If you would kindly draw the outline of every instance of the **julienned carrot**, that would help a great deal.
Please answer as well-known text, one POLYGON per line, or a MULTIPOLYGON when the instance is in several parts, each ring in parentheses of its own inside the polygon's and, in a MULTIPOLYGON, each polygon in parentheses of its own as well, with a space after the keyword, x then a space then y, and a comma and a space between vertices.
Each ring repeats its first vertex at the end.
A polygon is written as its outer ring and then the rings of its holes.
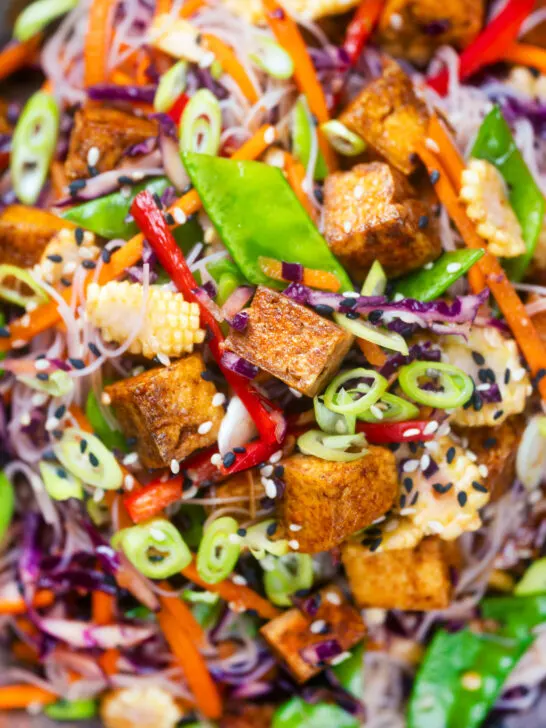
POLYGON ((287 180, 301 203, 313 221, 316 221, 316 210, 310 201, 308 196, 304 188, 304 183, 306 175, 306 171, 302 164, 289 153, 285 151, 284 156, 284 170, 287 180))
POLYGON ((279 615, 280 611, 269 602, 248 587, 234 584, 233 582, 227 579, 215 584, 209 584, 200 578, 195 563, 192 563, 180 572, 190 581, 211 592, 219 594, 221 598, 239 608, 243 608, 246 610, 255 610, 263 619, 271 619, 279 615))
POLYGON ((174 589, 165 581, 160 584, 162 590, 171 592, 171 597, 160 595, 161 606, 168 611, 176 621, 181 629, 184 629, 193 642, 199 647, 203 647, 206 643, 206 636, 204 631, 193 615, 190 609, 182 600, 174 589))
MULTIPOLYGON (((526 360, 533 376, 546 371, 546 349, 525 307, 496 258, 488 252, 476 264, 482 273, 485 284, 490 288, 526 360)), ((457 196, 456 188, 451 181, 451 177, 456 177, 456 170, 451 169, 451 175, 443 165, 442 149, 451 147, 450 158, 456 154, 456 148, 443 126, 439 125, 429 128, 429 135, 439 146, 440 154, 436 155, 423 145, 416 149, 431 174, 434 170, 441 174, 434 185, 439 198, 460 232, 467 246, 472 248, 485 247, 483 241, 477 234, 457 196)), ((542 397, 546 402, 546 377, 540 376, 537 386, 542 397)))
MULTIPOLYGON (((282 47, 288 52, 294 62, 294 79, 301 92, 306 96, 309 108, 320 124, 329 120, 330 116, 324 91, 316 73, 305 42, 296 23, 288 14, 277 0, 262 0, 268 24, 282 47)), ((318 129, 318 138, 320 147, 330 172, 334 171, 337 167, 337 159, 335 153, 320 130, 318 129)))
POLYGON ((74 223, 65 220, 47 211, 32 207, 19 204, 14 204, 5 208, 1 214, 1 221, 13 224, 22 224, 35 226, 44 229, 52 234, 63 229, 72 229, 76 227, 74 223))
POLYGON ((6 78, 16 71, 22 68, 33 59, 34 55, 39 48, 42 38, 42 34, 38 34, 26 41, 21 43, 17 42, 10 43, 0 51, 0 81, 6 78))
POLYGON ((219 692, 209 672, 206 664, 197 647, 184 629, 180 628, 175 618, 168 609, 162 608, 157 615, 157 620, 173 654, 180 666, 201 712, 207 717, 213 719, 219 718, 222 713, 222 704, 219 692))
MULTIPOLYGON (((0 352, 9 351, 15 343, 28 341, 40 333, 54 326, 60 319, 57 303, 53 301, 39 307, 28 313, 21 319, 14 321, 9 327, 10 337, 0 337, 0 352)), ((123 274, 125 270, 138 262, 142 256, 143 246, 143 236, 139 234, 130 240, 121 248, 112 254, 111 260, 100 269, 99 283, 103 285, 123 274)), ((275 127, 268 125, 264 125, 232 155, 232 159, 249 160, 258 158, 276 139, 275 127)), ((175 202, 168 210, 176 216, 177 210, 188 216, 198 211, 202 206, 197 192, 193 189, 175 202)), ((72 297, 72 290, 70 286, 61 293, 64 300, 69 304, 72 297)), ((73 224, 65 224, 60 227, 73 227, 73 224)), ((91 274, 86 282, 91 281, 91 274)))
POLYGON ((9 710, 25 709, 30 706, 36 704, 48 704, 53 703, 59 700, 59 696, 54 693, 33 685, 25 684, 18 684, 14 685, 0 686, 0 711, 9 710))
POLYGON ((212 52, 221 65, 223 70, 227 75, 231 76, 243 94, 250 103, 254 104, 259 100, 259 96, 255 87, 242 64, 241 64, 232 48, 216 36, 209 34, 203 34, 203 45, 211 52, 212 52))
POLYGON ((542 74, 546 74, 546 49, 529 44, 515 42, 505 51, 502 60, 526 66, 532 68, 538 69, 542 74))
POLYGON ((155 16, 171 12, 172 0, 156 0, 155 7, 155 16))
POLYGON ((380 347, 374 343, 361 338, 357 338, 357 343, 362 352, 370 364, 378 368, 383 366, 387 362, 387 357, 380 347))
MULTIPOLYGON (((16 615, 25 614, 28 610, 25 601, 21 598, 14 599, 0 599, 0 615, 16 615)), ((55 597, 54 593, 48 590, 40 590, 35 595, 33 601, 33 608, 41 608, 49 606, 54 602, 55 597)))
MULTIPOLYGON (((92 595, 92 620, 95 625, 107 625, 112 623, 115 619, 116 603, 115 597, 100 591, 95 591, 92 595)), ((99 663, 106 675, 112 675, 116 673, 119 656, 119 651, 110 647, 99 658, 99 663)))
POLYGON ((84 82, 86 87, 104 82, 107 78, 107 63, 111 29, 111 16, 116 4, 108 0, 92 0, 88 18, 88 25, 85 39, 84 54, 84 82))
POLYGON ((183 18, 189 18, 194 14, 206 4, 206 0, 186 0, 182 8, 180 9, 179 16, 183 18))

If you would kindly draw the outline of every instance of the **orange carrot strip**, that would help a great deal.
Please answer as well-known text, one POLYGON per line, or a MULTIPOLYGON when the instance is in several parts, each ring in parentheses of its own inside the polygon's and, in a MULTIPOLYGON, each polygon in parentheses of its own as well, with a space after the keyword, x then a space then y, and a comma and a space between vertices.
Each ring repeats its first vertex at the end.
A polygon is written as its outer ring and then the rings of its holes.
POLYGON ((380 347, 375 343, 357 337, 357 343, 362 352, 371 365, 375 367, 381 367, 387 362, 387 357, 380 347))
POLYGON ((65 229, 74 229, 76 225, 49 212, 32 207, 19 204, 14 204, 5 208, 1 215, 2 221, 14 224, 34 225, 38 227, 45 228, 52 233, 65 229))
POLYGON ((40 45, 42 38, 42 34, 38 34, 23 43, 14 42, 7 45, 0 53, 0 80, 2 80, 23 67, 31 61, 40 45))
POLYGON ((187 0, 184 4, 179 13, 179 17, 186 18, 190 17, 194 14, 206 4, 206 0, 187 0))
POLYGON ((189 580, 208 591, 219 594, 221 598, 228 602, 248 610, 253 609, 262 617, 266 619, 271 619, 282 613, 268 601, 248 587, 237 585, 228 579, 222 581, 215 584, 209 584, 201 579, 196 568, 195 563, 192 562, 189 566, 182 570, 182 574, 189 580))
POLYGON ((304 188, 304 182, 306 175, 306 171, 302 164, 286 151, 284 154, 284 170, 287 180, 304 208, 313 221, 316 221, 317 215, 317 210, 312 204, 304 188))
POLYGON ((216 36, 209 34, 203 34, 203 44, 216 58, 220 63, 225 73, 232 77, 244 95, 251 104, 255 104, 259 99, 258 93, 254 85, 248 75, 244 67, 240 62, 232 48, 216 36))
POLYGON ((10 645, 10 652, 18 661, 27 662, 34 664, 38 664, 38 651, 30 645, 21 641, 16 641, 10 645))
POLYGON ((59 696, 34 685, 20 684, 15 685, 0 686, 0 710, 9 710, 24 709, 33 704, 48 704, 53 703, 59 700, 59 696))
MULTIPOLYGON (((116 605, 115 597, 100 591, 96 591, 92 593, 92 614, 93 622, 97 625, 107 625, 112 623, 115 619, 116 605)), ((112 675, 116 673, 119 656, 119 650, 111 648, 105 651, 99 658, 99 663, 106 675, 112 675)))
MULTIPOLYGON (((25 614, 27 611, 27 606, 25 602, 22 598, 17 598, 13 600, 0 599, 0 615, 16 615, 25 614)), ((35 595, 33 602, 33 608, 40 608, 49 606, 53 603, 55 598, 54 593, 48 590, 40 590, 35 595)))
POLYGON ((169 13, 171 9, 172 4, 172 0, 156 0, 155 15, 159 15, 169 13))
POLYGON ((163 608, 157 615, 157 620, 173 654, 180 666, 201 712, 207 717, 213 719, 219 718, 222 713, 222 706, 220 694, 209 672, 205 661, 194 643, 185 630, 179 626, 169 609, 163 608))
POLYGON ((87 32, 85 37, 84 56, 84 82, 86 87, 104 82, 107 78, 107 63, 111 29, 112 27, 111 18, 115 5, 111 0, 93 0, 89 11, 87 32))
POLYGON ((206 637, 204 631, 193 615, 193 614, 186 604, 170 586, 168 582, 165 581, 160 584, 162 590, 172 592, 172 596, 168 597, 161 595, 160 600, 163 608, 167 610, 177 622, 180 627, 184 629, 193 642, 200 647, 204 646, 206 642, 206 637))
POLYGON ((131 76, 125 72, 118 69, 115 69, 110 75, 110 79, 114 84, 121 85, 130 85, 134 84, 134 80, 132 76, 131 76))
POLYGON ((67 185, 67 178, 64 169, 63 163, 56 160, 52 162, 50 169, 50 178, 52 186, 52 189, 55 200, 61 199, 65 194, 65 189, 67 185))
POLYGON ((539 70, 541 73, 546 74, 546 49, 529 44, 515 42, 504 52, 502 60, 518 64, 539 70))

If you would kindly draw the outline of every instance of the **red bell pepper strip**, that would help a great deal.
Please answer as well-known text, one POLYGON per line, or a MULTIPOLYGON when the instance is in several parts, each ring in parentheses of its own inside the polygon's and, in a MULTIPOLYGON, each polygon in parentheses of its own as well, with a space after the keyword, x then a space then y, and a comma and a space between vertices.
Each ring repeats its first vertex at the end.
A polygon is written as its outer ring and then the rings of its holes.
POLYGON ((270 454, 276 450, 284 437, 286 428, 281 410, 252 387, 247 379, 225 368, 221 363, 223 335, 217 322, 207 308, 203 306, 194 292, 198 286, 187 264, 183 254, 176 244, 171 232, 151 193, 145 190, 137 195, 131 206, 131 212, 141 231, 157 255, 160 262, 186 300, 197 303, 200 308, 202 326, 208 328, 210 336, 207 340, 211 352, 228 383, 243 403, 256 425, 262 442, 269 446, 270 454))
POLYGON ((365 434, 367 440, 372 444, 380 444, 397 443, 421 441, 428 441, 434 439, 437 428, 432 428, 433 432, 426 432, 426 428, 430 425, 431 421, 427 420, 409 420, 404 422, 380 423, 373 423, 357 422, 356 430, 365 434))
POLYGON ((182 495, 182 489, 183 477, 179 476, 163 482, 159 481, 155 481, 132 492, 123 498, 123 502, 130 516, 134 523, 138 523, 149 519, 155 516, 166 507, 181 499, 182 495))
MULTIPOLYGON (((531 13, 535 0, 509 0, 503 9, 484 29, 478 36, 460 55, 459 74, 459 80, 464 81, 478 71, 488 65, 502 60, 507 49, 517 37, 521 26, 526 17, 531 13)), ((427 84, 443 96, 447 91, 448 81, 448 71, 444 69, 432 78, 427 79, 427 84)))
POLYGON ((353 17, 347 27, 345 38, 342 46, 349 58, 350 65, 354 66, 359 58, 366 43, 380 18, 384 4, 384 0, 363 0, 355 12, 353 17))
POLYGON ((181 117, 184 110, 190 98, 183 92, 177 99, 167 113, 167 114, 173 121, 177 125, 180 123, 181 117))

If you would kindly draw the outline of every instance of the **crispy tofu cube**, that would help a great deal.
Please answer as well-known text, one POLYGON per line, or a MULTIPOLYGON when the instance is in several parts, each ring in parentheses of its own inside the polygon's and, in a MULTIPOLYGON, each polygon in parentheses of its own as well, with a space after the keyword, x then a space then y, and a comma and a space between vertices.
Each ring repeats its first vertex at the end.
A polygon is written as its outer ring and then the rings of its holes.
POLYGON ((183 716, 183 712, 174 697, 163 688, 151 685, 117 689, 107 693, 101 701, 100 712, 101 721, 105 728, 175 728, 183 716))
MULTIPOLYGON (((41 256, 50 240, 56 235, 63 226, 63 221, 54 217, 51 213, 47 213, 35 208, 27 208, 21 205, 15 205, 5 208, 0 215, 0 263, 16 265, 25 268, 29 268, 40 262, 41 256)), ((72 223, 66 222, 66 230, 73 229, 72 223)))
POLYGON ((225 342, 226 349, 249 361, 307 396, 313 397, 335 373, 353 341, 352 335, 330 321, 276 291, 260 286, 249 309, 249 324, 243 333, 232 330, 225 342))
POLYGON ((420 268, 425 264, 434 260, 441 254, 441 244, 437 222, 428 205, 417 198, 417 193, 402 174, 385 163, 374 162, 367 164, 359 164, 349 171, 334 173, 327 178, 324 190, 324 229, 325 237, 332 251, 355 277, 363 278, 375 260, 379 260, 389 277, 396 277, 420 268))
POLYGON ((192 354, 167 367, 155 368, 135 377, 119 381, 105 388, 105 392, 110 398, 117 417, 126 436, 137 438, 137 447, 142 464, 148 468, 168 467, 172 460, 182 460, 198 449, 206 447, 215 442, 224 411, 222 407, 213 406, 212 400, 217 391, 212 383, 202 379, 201 374, 205 369, 201 354, 192 354), (199 432, 199 428, 206 423, 205 432, 199 432))
POLYGON ((484 20, 485 0, 387 0, 380 21, 378 31, 380 45, 387 52, 396 57, 404 58, 417 65, 425 65, 440 46, 449 45, 461 50, 473 40, 481 29, 484 20))
POLYGON ((350 104, 343 112, 339 118, 342 123, 359 135, 391 164, 405 174, 409 174, 416 169, 417 161, 414 157, 415 145, 425 137, 427 124, 429 116, 425 104, 417 97, 412 81, 396 62, 390 61, 385 65, 382 75, 367 86, 350 104))
POLYGON ((269 621, 260 631, 262 635, 278 657, 284 661, 297 681, 302 683, 319 673, 322 668, 336 661, 342 652, 350 649, 364 638, 366 630, 360 615, 346 600, 338 587, 330 585, 308 599, 305 604, 306 611, 294 608, 269 621), (312 648, 328 642, 333 643, 333 654, 331 658, 320 659, 320 646, 318 653, 312 648))
POLYGON ((286 532, 292 540, 297 540, 300 552, 315 553, 331 549, 359 530, 369 525, 391 508, 399 487, 394 454, 386 448, 370 446, 365 456, 352 462, 330 462, 310 455, 296 454, 283 461, 285 489, 280 506, 280 519, 286 532), (302 527, 296 531, 292 527, 302 527))
POLYGON ((65 165, 66 175, 69 181, 88 178, 90 175, 89 164, 100 172, 112 170, 118 165, 124 153, 131 147, 158 134, 158 126, 156 121, 110 108, 87 107, 78 111, 75 116, 74 127, 71 134, 69 150, 65 165), (91 148, 98 149, 98 162, 88 157, 91 148))
POLYGON ((365 546, 355 542, 347 542, 342 549, 342 560, 355 601, 361 607, 373 607, 387 609, 425 610, 448 608, 450 602, 452 587, 449 569, 456 564, 454 546, 436 537, 430 537, 423 540, 414 548, 371 553, 365 546))
POLYGON ((262 705, 252 704, 246 702, 242 702, 224 714, 220 721, 220 728, 270 728, 275 710, 275 706, 266 704, 262 705))

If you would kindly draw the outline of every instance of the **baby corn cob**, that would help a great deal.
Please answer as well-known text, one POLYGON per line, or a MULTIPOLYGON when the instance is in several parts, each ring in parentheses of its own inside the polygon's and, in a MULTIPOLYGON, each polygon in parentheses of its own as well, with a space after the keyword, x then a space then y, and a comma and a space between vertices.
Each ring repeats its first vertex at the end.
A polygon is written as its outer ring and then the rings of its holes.
MULTIPOLYGON (((197 304, 186 302, 181 294, 150 285, 148 293, 145 309, 138 332, 128 351, 151 359, 159 354, 171 357, 178 357, 193 350, 193 346, 203 342, 206 332, 199 327, 199 308, 197 304)), ((97 284, 90 284, 87 293, 86 310, 89 321, 100 330, 105 341, 121 343, 131 335, 142 310, 143 286, 137 283, 111 281, 102 287, 97 284)))

